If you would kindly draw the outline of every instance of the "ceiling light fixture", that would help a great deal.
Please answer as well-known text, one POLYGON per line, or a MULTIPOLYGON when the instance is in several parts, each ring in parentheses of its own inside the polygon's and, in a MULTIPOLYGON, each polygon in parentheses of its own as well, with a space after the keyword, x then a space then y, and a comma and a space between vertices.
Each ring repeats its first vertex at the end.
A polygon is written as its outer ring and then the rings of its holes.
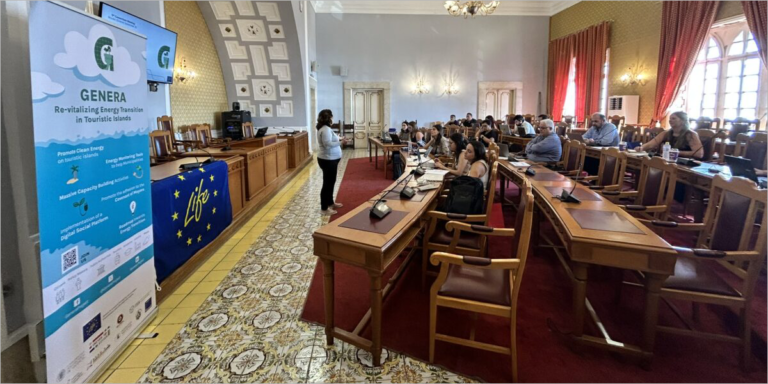
POLYGON ((469 1, 465 2, 450 0, 444 3, 444 6, 450 15, 457 16, 463 16, 466 20, 470 15, 473 19, 478 14, 483 16, 490 15, 494 12, 500 3, 500 1, 491 1, 487 4, 483 1, 469 1))

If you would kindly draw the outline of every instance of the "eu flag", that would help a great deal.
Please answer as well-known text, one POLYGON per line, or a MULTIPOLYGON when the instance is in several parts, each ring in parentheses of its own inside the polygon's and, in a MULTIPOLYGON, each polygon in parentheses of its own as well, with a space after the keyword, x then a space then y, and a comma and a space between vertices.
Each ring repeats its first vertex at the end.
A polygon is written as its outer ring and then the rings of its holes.
POLYGON ((216 161, 191 171, 181 172, 177 175, 152 183, 153 229, 154 237, 155 263, 158 282, 161 282, 182 265, 197 252, 217 237, 232 222, 232 214, 228 183, 228 167, 225 161, 216 161))

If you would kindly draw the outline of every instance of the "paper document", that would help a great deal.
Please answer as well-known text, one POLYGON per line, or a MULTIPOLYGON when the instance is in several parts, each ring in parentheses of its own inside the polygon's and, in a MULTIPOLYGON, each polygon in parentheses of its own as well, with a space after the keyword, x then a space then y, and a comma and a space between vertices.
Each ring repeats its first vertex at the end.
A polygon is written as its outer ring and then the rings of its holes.
POLYGON ((530 167, 531 164, 524 162, 511 162, 511 165, 515 167, 520 168, 530 167))

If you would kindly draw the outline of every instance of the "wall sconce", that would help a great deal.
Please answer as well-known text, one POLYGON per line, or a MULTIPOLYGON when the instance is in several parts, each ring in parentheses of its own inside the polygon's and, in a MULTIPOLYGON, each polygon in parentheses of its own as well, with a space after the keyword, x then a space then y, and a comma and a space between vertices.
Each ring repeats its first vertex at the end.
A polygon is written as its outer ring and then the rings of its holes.
POLYGON ((427 94, 430 92, 429 88, 426 84, 424 78, 421 76, 417 75, 418 80, 417 80, 412 89, 412 94, 419 94, 417 95, 427 94))
POLYGON ((452 74, 443 78, 444 87, 441 96, 446 94, 449 95, 454 95, 459 93, 459 89, 457 85, 456 86, 456 81, 457 75, 452 74))
POLYGON ((643 73, 645 69, 643 65, 636 65, 628 69, 628 72, 621 76, 620 79, 625 86, 633 86, 638 84, 642 86, 646 85, 647 81, 644 76, 643 73))
POLYGON ((176 68, 175 73, 175 79, 180 83, 185 84, 189 81, 195 79, 197 76, 196 72, 187 69, 186 58, 182 57, 180 65, 176 68))

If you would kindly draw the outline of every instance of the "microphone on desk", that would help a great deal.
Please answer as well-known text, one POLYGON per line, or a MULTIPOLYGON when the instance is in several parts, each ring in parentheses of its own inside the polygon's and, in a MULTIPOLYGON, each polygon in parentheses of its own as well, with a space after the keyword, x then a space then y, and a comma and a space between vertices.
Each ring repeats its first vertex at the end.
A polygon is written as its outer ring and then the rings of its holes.
POLYGON ((225 141, 225 146, 220 150, 223 151, 227 151, 232 150, 232 147, 230 146, 231 140, 231 138, 226 138, 225 141))
POLYGON ((411 175, 422 176, 425 174, 425 170, 422 167, 423 164, 430 160, 429 157, 432 151, 432 148, 430 147, 425 154, 425 160, 421 162, 421 157, 420 153, 416 152, 418 153, 418 159, 417 161, 419 162, 416 168, 411 171, 411 175))
POLYGON ((386 204, 384 197, 394 190, 402 183, 412 177, 412 175, 409 175, 397 182, 394 187, 384 192, 380 198, 376 200, 370 210, 370 218, 382 219, 392 211, 391 207, 386 204))
POLYGON ((573 187, 570 192, 563 189, 560 196, 556 196, 554 197, 565 203, 572 203, 579 204, 582 202, 572 194, 574 192, 578 183, 578 180, 581 175, 582 171, 583 164, 582 162, 582 167, 579 168, 576 178, 574 179, 574 183, 573 187))
POLYGON ((190 163, 179 165, 179 169, 183 171, 187 171, 196 169, 211 163, 215 161, 215 160, 211 153, 202 148, 198 148, 202 151, 209 155, 209 159, 208 159, 201 163, 197 157, 198 156, 194 156, 196 163, 190 163))

